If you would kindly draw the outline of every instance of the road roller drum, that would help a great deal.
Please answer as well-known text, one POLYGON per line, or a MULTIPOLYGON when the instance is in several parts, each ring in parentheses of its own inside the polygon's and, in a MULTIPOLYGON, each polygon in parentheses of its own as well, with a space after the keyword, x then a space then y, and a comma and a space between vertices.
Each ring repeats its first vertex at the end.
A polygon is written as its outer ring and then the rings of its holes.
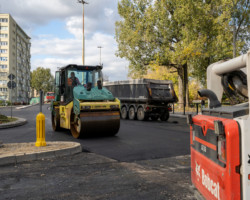
POLYGON ((94 136, 104 136, 102 135, 108 136, 112 136, 117 134, 119 130, 120 126, 120 115, 119 111, 115 111, 111 112, 90 112, 92 113, 84 112, 80 113, 80 115, 75 117, 76 118, 72 124, 70 129, 73 136, 73 137, 77 138, 96 135, 94 136))

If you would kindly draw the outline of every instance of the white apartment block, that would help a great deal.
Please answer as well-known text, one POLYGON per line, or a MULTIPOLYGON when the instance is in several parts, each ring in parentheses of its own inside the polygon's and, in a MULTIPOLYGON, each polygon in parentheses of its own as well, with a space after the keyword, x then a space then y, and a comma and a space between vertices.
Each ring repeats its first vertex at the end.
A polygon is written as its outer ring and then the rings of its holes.
POLYGON ((10 94, 12 102, 24 102, 28 103, 29 99, 30 91, 30 70, 31 69, 30 62, 30 45, 31 47, 30 38, 15 21, 10 14, 0 14, 0 100, 10 100, 10 94), (9 74, 14 74, 15 76, 16 88, 11 91, 7 88, 7 84, 9 80, 8 77, 9 74))

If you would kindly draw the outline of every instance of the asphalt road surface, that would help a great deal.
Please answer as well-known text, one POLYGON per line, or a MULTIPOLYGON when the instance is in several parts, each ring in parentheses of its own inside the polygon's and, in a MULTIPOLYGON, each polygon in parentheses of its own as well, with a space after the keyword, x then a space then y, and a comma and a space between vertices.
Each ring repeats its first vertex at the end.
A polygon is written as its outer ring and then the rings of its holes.
MULTIPOLYGON (((189 137, 189 130, 185 119, 177 118, 170 118, 168 122, 154 121, 143 122, 137 121, 121 120, 121 127, 119 133, 114 137, 96 137, 77 140, 71 136, 70 131, 54 132, 51 127, 49 105, 43 105, 43 112, 46 117, 46 141, 73 141, 80 142, 85 152, 66 157, 46 159, 12 165, 1 166, 0 175, 0 199, 37 200, 49 199, 54 200, 60 199, 65 200, 72 199, 83 200, 153 200, 191 200, 195 199, 190 174, 189 137)), ((20 110, 13 109, 13 115, 28 119, 28 124, 19 127, 7 129, 0 129, 0 140, 4 143, 31 142, 36 142, 36 116, 39 111, 39 106, 33 106, 20 110)), ((0 108, 0 114, 10 115, 10 108, 0 108)))
MULTIPOLYGON (((95 153, 120 161, 127 162, 171 157, 190 154, 189 145, 189 130, 185 119, 171 117, 167 122, 155 121, 141 121, 121 120, 121 126, 118 134, 114 137, 97 137, 81 139, 74 139, 71 135, 70 131, 66 130, 59 132, 53 132, 51 125, 50 112, 48 109, 49 105, 43 105, 43 112, 46 117, 46 141, 73 141, 80 142, 85 152, 86 151, 95 153)), ((13 115, 19 117, 25 118, 29 121, 26 125, 14 128, 0 130, 0 140, 4 143, 29 142, 36 142, 36 131, 35 127, 36 123, 36 116, 39 111, 39 105, 18 110, 13 108, 13 115)), ((0 108, 0 114, 10 115, 10 108, 0 108)))

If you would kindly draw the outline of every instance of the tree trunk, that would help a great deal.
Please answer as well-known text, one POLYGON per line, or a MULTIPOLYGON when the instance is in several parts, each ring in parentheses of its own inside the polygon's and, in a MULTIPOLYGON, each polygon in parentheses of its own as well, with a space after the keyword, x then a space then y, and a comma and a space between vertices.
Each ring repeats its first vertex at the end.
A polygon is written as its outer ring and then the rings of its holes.
POLYGON ((183 86, 184 90, 184 102, 186 106, 189 106, 189 96, 188 81, 188 67, 186 62, 183 66, 184 82, 183 81, 184 87, 183 86))
POLYGON ((183 85, 184 85, 183 82, 183 68, 180 66, 181 67, 177 68, 178 78, 178 87, 179 93, 178 91, 179 95, 179 98, 178 96, 179 102, 178 101, 179 105, 179 108, 183 108, 184 99, 182 98, 184 97, 183 92, 184 91, 183 88, 184 90, 183 85))
POLYGON ((188 70, 187 63, 183 65, 178 67, 177 69, 178 77, 178 82, 179 98, 179 107, 182 108, 183 108, 184 105, 189 105, 189 99, 188 82, 188 70))
POLYGON ((233 58, 237 57, 236 56, 236 30, 235 17, 233 21, 234 21, 233 24, 234 22, 233 29, 233 58))

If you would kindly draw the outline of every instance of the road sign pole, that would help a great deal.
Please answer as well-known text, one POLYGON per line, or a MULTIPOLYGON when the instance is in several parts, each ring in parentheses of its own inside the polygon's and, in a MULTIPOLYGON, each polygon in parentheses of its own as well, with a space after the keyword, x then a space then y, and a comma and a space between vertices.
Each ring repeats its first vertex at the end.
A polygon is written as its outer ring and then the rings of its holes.
POLYGON ((7 83, 7 85, 10 90, 10 98, 9 98, 11 105, 11 119, 12 117, 12 89, 16 87, 16 84, 13 80, 15 79, 15 75, 13 74, 9 74, 8 78, 11 80, 7 83))
POLYGON ((42 99, 43 92, 44 91, 40 90, 40 112, 42 112, 42 101, 43 97, 42 99))
POLYGON ((11 109, 11 119, 12 117, 12 89, 10 89, 10 97, 11 109))

